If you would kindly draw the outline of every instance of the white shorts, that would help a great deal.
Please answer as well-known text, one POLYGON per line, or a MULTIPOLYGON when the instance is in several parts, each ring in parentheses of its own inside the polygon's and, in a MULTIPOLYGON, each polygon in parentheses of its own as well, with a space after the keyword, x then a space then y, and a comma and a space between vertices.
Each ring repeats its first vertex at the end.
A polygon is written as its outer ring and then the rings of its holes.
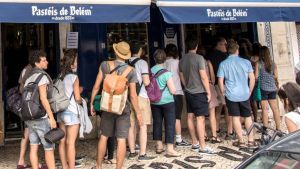
POLYGON ((298 129, 300 129, 300 114, 296 112, 290 112, 286 114, 285 113, 285 118, 287 118, 296 124, 298 129))

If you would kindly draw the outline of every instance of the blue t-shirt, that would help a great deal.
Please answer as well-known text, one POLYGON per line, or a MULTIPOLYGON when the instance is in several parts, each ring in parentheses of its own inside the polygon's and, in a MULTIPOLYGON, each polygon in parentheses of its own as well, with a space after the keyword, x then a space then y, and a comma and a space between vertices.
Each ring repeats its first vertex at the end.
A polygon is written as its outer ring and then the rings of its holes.
MULTIPOLYGON (((170 92, 168 87, 166 87, 167 83, 168 80, 172 77, 172 73, 170 72, 166 72, 162 74, 157 78, 158 85, 161 90, 164 88, 166 89, 163 91, 162 96, 160 101, 155 103, 152 103, 150 104, 161 105, 169 103, 174 102, 174 98, 172 94, 170 92)), ((156 74, 159 70, 164 69, 164 67, 157 65, 156 65, 150 69, 153 74, 156 74)))
POLYGON ((227 59, 222 62, 221 62, 217 75, 219 77, 223 77, 225 81, 225 95, 228 100, 235 102, 240 102, 248 100, 250 96, 250 94, 248 82, 248 74, 254 71, 251 65, 250 61, 249 61, 238 56, 230 55, 227 59))

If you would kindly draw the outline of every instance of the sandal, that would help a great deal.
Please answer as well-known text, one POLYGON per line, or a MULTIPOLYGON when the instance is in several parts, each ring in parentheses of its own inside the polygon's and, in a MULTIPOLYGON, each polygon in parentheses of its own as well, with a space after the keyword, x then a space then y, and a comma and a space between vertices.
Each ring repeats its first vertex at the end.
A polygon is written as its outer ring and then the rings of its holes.
POLYGON ((166 151, 163 149, 156 149, 156 154, 161 154, 166 151))
POLYGON ((248 147, 251 148, 257 148, 258 145, 257 142, 253 141, 248 141, 248 147))
POLYGON ((116 164, 116 163, 115 159, 106 159, 102 162, 105 164, 116 164))
POLYGON ((235 143, 234 141, 232 145, 236 147, 243 148, 247 148, 247 146, 244 142, 236 141, 235 143))
POLYGON ((210 139, 212 144, 218 143, 222 143, 222 140, 219 140, 221 139, 216 136, 212 136, 211 139, 210 139))
POLYGON ((205 136, 205 141, 207 141, 205 142, 210 141, 209 137, 207 136, 205 136))
POLYGON ((176 157, 180 157, 182 155, 179 153, 171 154, 167 153, 166 155, 165 153, 165 157, 170 158, 176 157))

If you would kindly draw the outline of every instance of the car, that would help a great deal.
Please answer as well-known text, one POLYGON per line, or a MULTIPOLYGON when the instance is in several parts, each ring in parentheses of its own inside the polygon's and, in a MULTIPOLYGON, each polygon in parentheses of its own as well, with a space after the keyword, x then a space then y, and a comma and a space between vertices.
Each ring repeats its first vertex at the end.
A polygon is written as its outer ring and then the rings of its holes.
POLYGON ((284 135, 275 141, 270 142, 270 143, 263 147, 262 147, 255 153, 236 167, 236 169, 300 169, 300 130, 299 130, 292 133, 285 135, 284 135))

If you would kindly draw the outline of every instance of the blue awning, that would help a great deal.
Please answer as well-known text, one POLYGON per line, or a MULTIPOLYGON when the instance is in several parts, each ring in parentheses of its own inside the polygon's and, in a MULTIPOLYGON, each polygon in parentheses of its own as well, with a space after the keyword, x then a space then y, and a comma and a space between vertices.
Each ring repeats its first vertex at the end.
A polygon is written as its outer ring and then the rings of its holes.
POLYGON ((221 23, 244 22, 262 22, 285 21, 300 21, 300 0, 157 0, 156 3, 159 8, 164 18, 167 23, 221 23))
POLYGON ((61 22, 74 23, 129 23, 150 22, 150 8, 151 0, 0 0, 0 22, 15 23, 57 23, 61 22))

